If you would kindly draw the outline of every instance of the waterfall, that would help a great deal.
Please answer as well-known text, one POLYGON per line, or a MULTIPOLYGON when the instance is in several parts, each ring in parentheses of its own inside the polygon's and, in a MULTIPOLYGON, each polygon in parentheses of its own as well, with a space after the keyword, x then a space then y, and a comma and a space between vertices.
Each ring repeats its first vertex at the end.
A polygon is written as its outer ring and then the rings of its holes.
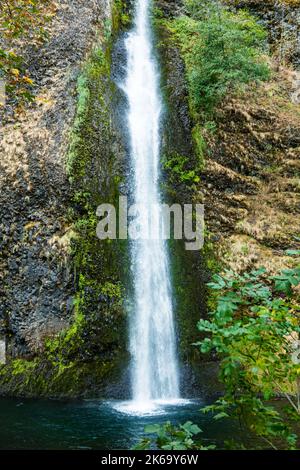
MULTIPOLYGON (((167 247, 164 239, 140 239, 131 242, 131 258, 134 286, 134 306, 130 322, 130 348, 132 356, 131 373, 133 401, 143 406, 155 400, 171 400, 179 397, 179 386, 174 326, 167 247)), ((126 79, 123 87, 128 100, 128 127, 130 138, 130 152, 133 177, 132 186, 134 203, 149 208, 153 206, 158 207, 161 201, 159 189, 160 124, 162 105, 159 90, 159 77, 153 52, 149 9, 151 0, 137 0, 134 25, 132 30, 126 38, 127 64, 126 79)), ((149 212, 139 214, 140 227, 146 227, 149 221, 149 212)))

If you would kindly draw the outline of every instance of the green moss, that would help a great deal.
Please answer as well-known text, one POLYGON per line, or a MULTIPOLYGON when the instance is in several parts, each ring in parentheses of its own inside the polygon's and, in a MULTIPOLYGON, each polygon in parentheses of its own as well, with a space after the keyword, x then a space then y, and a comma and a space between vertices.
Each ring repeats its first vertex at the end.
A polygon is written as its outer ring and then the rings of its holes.
MULTIPOLYGON (((166 106, 162 155, 162 182, 161 187, 165 200, 170 204, 177 203, 182 204, 194 201, 198 186, 201 182, 202 158, 200 159, 191 133, 186 132, 189 127, 189 108, 186 90, 183 83, 178 83, 178 71, 182 66, 178 52, 177 44, 167 26, 169 20, 165 19, 163 11, 159 8, 160 3, 156 1, 153 13, 153 24, 156 42, 158 47, 161 76, 161 86, 164 102, 166 106), (178 113, 179 108, 181 116, 180 120, 178 113), (183 116, 186 109, 187 116, 183 116)), ((203 279, 206 274, 205 267, 199 252, 190 252, 185 250, 184 242, 180 240, 170 240, 169 247, 174 309, 176 318, 176 326, 179 343, 178 348, 181 361, 191 364, 196 364, 199 359, 199 353, 192 344, 197 338, 196 324, 205 311, 206 288, 203 279)))
POLYGON ((100 396, 104 386, 114 376, 117 365, 114 360, 101 361, 97 360, 69 363, 65 365, 54 365, 48 361, 30 361, 15 359, 5 366, 0 367, 0 379, 1 395, 25 396, 30 397, 38 396, 67 398, 68 397, 95 397, 100 396))
POLYGON ((185 251, 184 241, 170 240, 169 246, 171 265, 171 275, 176 321, 177 334, 179 341, 179 353, 181 361, 196 365, 199 360, 199 353, 192 343, 197 340, 197 334, 196 325, 200 318, 205 314, 206 308, 206 289, 202 277, 205 276, 205 267, 201 258, 197 253, 185 251))
MULTIPOLYGON (((205 259, 205 263, 211 277, 213 275, 218 273, 222 271, 222 265, 219 257, 218 256, 215 244, 212 240, 212 235, 206 229, 204 239, 204 245, 202 251, 203 258, 205 259)), ((214 310, 216 304, 217 298, 216 292, 210 288, 207 292, 206 300, 207 310, 210 312, 214 310)))
POLYGON ((45 355, 54 365, 65 366, 68 361, 70 356, 74 356, 75 359, 77 355, 76 354, 83 344, 84 339, 82 334, 85 326, 86 320, 79 307, 80 305, 80 297, 79 294, 74 303, 75 309, 75 313, 70 327, 60 332, 58 335, 53 338, 48 338, 45 343, 45 355))
POLYGON ((200 174, 202 169, 203 170, 205 163, 205 154, 207 149, 207 145, 204 137, 202 128, 199 123, 197 124, 196 124, 192 130, 192 136, 194 144, 195 152, 198 159, 198 170, 200 174))
POLYGON ((104 295, 108 295, 111 298, 116 298, 119 300, 123 299, 122 298, 122 289, 120 285, 121 284, 115 284, 110 282, 106 282, 102 287, 101 285, 101 290, 104 295))
POLYGON ((97 365, 97 373, 105 374, 116 366, 116 358, 124 355, 124 332, 126 321, 122 299, 123 286, 120 277, 122 260, 121 251, 116 241, 105 240, 101 241, 96 236, 97 217, 96 210, 101 203, 115 203, 119 193, 118 187, 123 178, 117 165, 117 156, 111 152, 111 143, 113 139, 113 130, 111 124, 111 106, 114 90, 110 77, 111 44, 106 44, 106 48, 95 48, 86 64, 78 81, 78 106, 74 126, 72 131, 70 149, 68 157, 68 172, 74 192, 73 199, 74 211, 73 229, 75 234, 72 240, 71 249, 75 272, 76 294, 74 305, 74 317, 70 327, 46 343, 46 355, 55 370, 53 377, 55 388, 63 387, 63 380, 72 376, 73 393, 76 388, 81 388, 84 375, 90 373, 89 362, 97 365))
POLYGON ((188 168, 189 160, 187 156, 180 155, 176 153, 165 157, 164 165, 164 169, 169 172, 170 178, 174 182, 178 182, 183 183, 189 185, 194 183, 198 183, 200 181, 199 172, 199 168, 191 169, 188 168))
MULTIPOLYGON (((86 169, 87 159, 90 155, 86 139, 87 134, 91 131, 91 114, 90 103, 93 98, 91 95, 92 91, 90 84, 95 80, 99 82, 102 77, 108 77, 110 72, 110 63, 101 47, 96 47, 93 51, 91 56, 84 66, 81 74, 77 82, 77 106, 76 115, 70 138, 70 143, 67 161, 67 173, 71 182, 73 182, 84 177, 86 169)), ((98 102, 97 112, 101 114, 102 124, 108 126, 108 112, 107 105, 101 93, 98 94, 98 102)), ((74 195, 74 199, 78 201, 81 195, 80 191, 74 195)))
POLYGON ((128 2, 120 0, 114 0, 113 4, 112 5, 112 28, 113 32, 118 32, 124 28, 128 28, 131 22, 130 2, 128 2))
POLYGON ((33 361, 31 361, 23 359, 15 359, 11 364, 11 371, 13 375, 23 374, 27 373, 31 371, 35 368, 36 363, 33 361))

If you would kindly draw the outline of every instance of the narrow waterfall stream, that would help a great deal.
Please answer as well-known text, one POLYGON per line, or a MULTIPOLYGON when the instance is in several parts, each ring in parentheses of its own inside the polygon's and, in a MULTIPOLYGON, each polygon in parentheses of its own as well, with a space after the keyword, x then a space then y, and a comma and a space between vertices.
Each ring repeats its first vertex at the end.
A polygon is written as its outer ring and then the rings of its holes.
MULTIPOLYGON (((146 409, 153 400, 171 400, 179 397, 179 385, 174 326, 168 258, 166 243, 158 237, 157 239, 140 239, 132 242, 131 259, 134 282, 134 309, 130 323, 130 347, 132 356, 131 373, 133 402, 139 407, 146 409)), ((153 53, 149 9, 151 0, 137 0, 134 25, 125 42, 127 54, 127 70, 125 82, 123 86, 128 100, 128 126, 130 138, 131 162, 134 177, 132 182, 134 203, 146 209, 160 205, 159 180, 160 133, 160 122, 162 105, 159 90, 159 77, 153 53)), ((138 214, 141 231, 150 223, 148 209, 138 214)))

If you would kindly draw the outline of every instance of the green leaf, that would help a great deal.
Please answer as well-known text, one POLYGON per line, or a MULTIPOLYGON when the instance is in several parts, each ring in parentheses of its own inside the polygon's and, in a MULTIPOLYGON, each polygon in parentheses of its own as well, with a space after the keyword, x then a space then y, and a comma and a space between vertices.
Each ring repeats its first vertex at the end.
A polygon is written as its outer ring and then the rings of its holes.
POLYGON ((181 425, 181 428, 187 432, 193 435, 195 435, 200 433, 203 431, 197 426, 199 425, 193 424, 190 420, 183 425, 181 425))
POLYGON ((300 256, 300 250, 295 250, 289 249, 284 252, 289 256, 300 256))
POLYGON ((216 420, 222 419, 225 418, 229 418, 230 416, 225 412, 221 412, 219 413, 216 415, 215 415, 213 419, 216 420))
POLYGON ((161 426, 157 424, 151 424, 153 425, 149 425, 145 426, 145 433, 150 434, 155 434, 159 432, 160 432, 161 428, 161 426))

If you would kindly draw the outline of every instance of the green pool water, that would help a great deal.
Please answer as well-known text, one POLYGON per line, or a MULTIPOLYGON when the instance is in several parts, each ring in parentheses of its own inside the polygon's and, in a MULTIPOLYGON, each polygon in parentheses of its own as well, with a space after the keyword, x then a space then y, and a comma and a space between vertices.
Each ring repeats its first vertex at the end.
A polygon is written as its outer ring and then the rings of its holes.
POLYGON ((124 449, 131 449, 143 435, 144 427, 148 424, 170 421, 175 424, 183 423, 190 420, 198 424, 203 431, 202 436, 203 442, 213 443, 222 448, 224 440, 238 437, 240 432, 236 423, 225 421, 215 421, 211 415, 205 415, 199 412, 200 408, 207 404, 198 400, 186 401, 179 404, 162 405, 152 412, 146 414, 132 413, 127 410, 126 404, 114 401, 86 400, 82 401, 33 400, 11 399, 0 399, 0 449, 99 449, 103 450, 124 449))

